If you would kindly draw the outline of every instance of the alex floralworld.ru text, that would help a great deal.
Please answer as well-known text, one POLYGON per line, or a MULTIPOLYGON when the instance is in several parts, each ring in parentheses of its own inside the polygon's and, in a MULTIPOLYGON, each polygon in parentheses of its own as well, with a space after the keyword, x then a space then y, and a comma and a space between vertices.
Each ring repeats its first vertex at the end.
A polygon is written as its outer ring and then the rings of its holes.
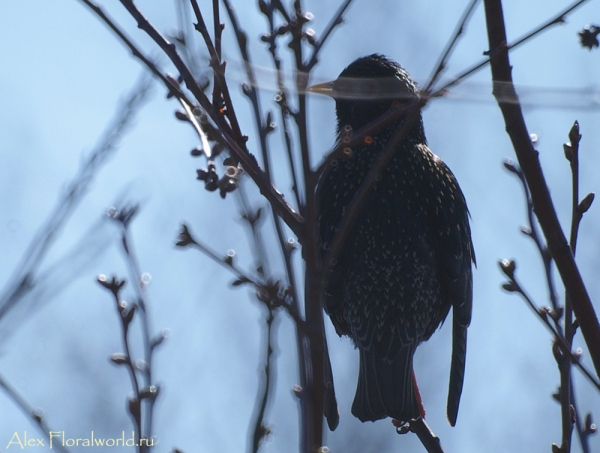
POLYGON ((24 449, 30 447, 44 447, 48 446, 51 450, 56 445, 63 447, 120 447, 125 446, 134 447, 146 445, 150 447, 154 446, 154 439, 141 438, 138 443, 135 438, 134 432, 131 432, 131 436, 126 438, 125 432, 122 431, 121 436, 108 438, 100 437, 95 437, 94 431, 91 431, 90 436, 77 438, 73 437, 67 437, 64 431, 50 431, 48 434, 48 439, 27 436, 27 430, 21 433, 15 431, 5 447, 7 451, 11 446, 13 449, 24 449))

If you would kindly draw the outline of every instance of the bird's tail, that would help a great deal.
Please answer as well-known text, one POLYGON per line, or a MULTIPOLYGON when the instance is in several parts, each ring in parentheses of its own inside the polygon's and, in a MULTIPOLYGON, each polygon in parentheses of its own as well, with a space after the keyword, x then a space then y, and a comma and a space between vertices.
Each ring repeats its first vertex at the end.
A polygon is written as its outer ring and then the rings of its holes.
POLYGON ((391 417, 402 422, 406 422, 420 415, 419 407, 417 403, 413 381, 413 358, 415 347, 411 345, 403 348, 394 359, 390 361, 376 354, 373 347, 368 350, 360 349, 360 366, 357 390, 352 409, 353 415, 363 422, 368 421, 375 421, 387 417, 391 417))
POLYGON ((335 392, 332 369, 328 351, 327 344, 325 344, 324 365, 325 391, 324 410, 324 414, 328 424, 329 429, 332 431, 336 429, 339 423, 339 414, 335 392))
POLYGON ((463 385, 465 369, 467 340, 467 327, 463 325, 455 319, 453 322, 452 345, 452 355, 448 395, 447 408, 447 417, 451 426, 455 426, 457 419, 459 406, 463 385))

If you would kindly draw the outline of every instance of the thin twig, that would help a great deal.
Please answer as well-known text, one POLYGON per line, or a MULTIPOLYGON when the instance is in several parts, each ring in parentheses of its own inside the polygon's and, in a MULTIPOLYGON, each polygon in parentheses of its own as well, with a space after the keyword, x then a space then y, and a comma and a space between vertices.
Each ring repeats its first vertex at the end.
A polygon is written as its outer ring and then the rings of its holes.
MULTIPOLYGON (((215 55, 211 59, 211 65, 213 69, 218 68, 220 70, 213 70, 213 85, 212 102, 213 106, 220 110, 222 108, 223 98, 221 87, 223 83, 222 80, 224 77, 224 65, 221 65, 222 58, 221 45, 221 40, 220 13, 218 0, 213 0, 213 25, 214 47, 215 55)), ((196 14, 197 2, 193 0, 191 5, 194 5, 194 11, 196 14)), ((195 29, 199 29, 197 25, 195 29)), ((206 37, 208 33, 206 29, 206 37)))
POLYGON ((269 429, 266 425, 264 419, 268 401, 273 389, 272 385, 274 369, 272 361, 274 360, 273 348, 274 334, 273 330, 274 313, 272 307, 268 307, 268 314, 266 319, 265 360, 264 371, 265 375, 264 380, 264 386, 257 396, 257 408, 255 412, 255 416, 251 420, 250 424, 252 435, 252 453, 258 453, 262 441, 269 433, 269 429))
MULTIPOLYGON (((504 166, 518 176, 523 186, 528 207, 529 231, 523 231, 534 240, 544 263, 551 301, 555 316, 551 316, 556 330, 556 336, 559 336, 564 346, 564 350, 571 350, 574 331, 572 320, 572 310, 568 295, 565 295, 565 306, 563 311, 559 306, 556 297, 551 269, 552 259, 535 226, 533 206, 525 177, 521 169, 512 162, 507 161, 504 166), (561 318, 564 323, 564 333, 560 322, 561 318), (562 316, 556 315, 564 311, 562 316)), ((562 441, 563 449, 569 450, 571 445, 573 422, 573 415, 571 411, 575 411, 575 420, 578 420, 577 407, 574 400, 574 390, 571 375, 572 359, 555 353, 555 357, 560 371, 560 382, 559 393, 561 408, 562 432, 562 441)), ((574 255, 579 225, 583 215, 589 206, 582 208, 579 201, 579 177, 578 156, 580 135, 578 123, 576 121, 569 133, 570 143, 564 145, 565 156, 570 163, 572 178, 572 211, 570 245, 574 255)), ((587 451, 587 439, 579 422, 575 424, 583 449, 587 451)))
MULTIPOLYGON (((52 449, 55 448, 62 453, 69 453, 69 451, 64 445, 63 447, 63 442, 52 441, 53 434, 61 433, 59 431, 55 431, 51 429, 45 421, 43 411, 35 408, 27 402, 23 396, 14 388, 2 374, 0 374, 0 386, 13 401, 23 412, 26 416, 34 421, 37 429, 49 442, 48 448, 52 449)), ((8 444, 7 448, 12 444, 8 444)))
MULTIPOLYGON (((242 58, 248 79, 250 83, 248 87, 250 92, 246 92, 252 103, 255 121, 259 136, 263 161, 267 178, 271 179, 269 160, 267 156, 266 137, 266 131, 262 121, 262 115, 258 98, 258 94, 256 88, 257 85, 252 63, 247 47, 247 39, 246 35, 241 29, 233 8, 228 0, 224 0, 223 2, 233 29, 242 58)), ((198 7, 197 17, 200 14, 198 7)))
POLYGON ((510 44, 508 48, 512 49, 520 45, 553 25, 565 23, 566 16, 584 3, 589 0, 577 0, 572 4, 559 13, 554 17, 539 26, 515 41, 515 42, 510 44))
POLYGON ((134 56, 142 61, 151 72, 162 81, 169 90, 177 97, 182 99, 191 104, 183 92, 181 91, 177 85, 173 85, 165 75, 158 68, 155 63, 145 56, 133 42, 116 24, 98 5, 89 0, 80 0, 88 6, 104 23, 108 25, 119 38, 131 51, 134 56))
POLYGON ((571 350, 563 335, 558 332, 554 326, 548 319, 548 317, 556 316, 556 313, 546 309, 539 308, 532 300, 517 280, 515 276, 506 270, 512 261, 504 260, 499 265, 509 279, 509 283, 502 286, 508 292, 516 292, 520 294, 534 312, 543 323, 551 332, 558 342, 564 354, 568 356, 571 361, 582 373, 595 388, 600 391, 600 382, 581 362, 581 358, 574 354, 571 350))
POLYGON ((570 141, 568 145, 564 145, 565 154, 569 161, 572 175, 572 213, 570 237, 569 243, 574 256, 576 254, 577 238, 580 224, 584 213, 589 207, 589 205, 584 211, 580 205, 579 194, 579 142, 581 138, 579 131, 579 125, 576 120, 569 133, 569 137, 570 141))
POLYGON ((192 67, 192 73, 199 74, 201 71, 202 66, 200 63, 199 58, 201 54, 196 45, 192 31, 192 22, 188 7, 188 3, 187 0, 175 0, 175 3, 177 11, 177 30, 181 33, 180 37, 182 41, 180 43, 185 52, 186 62, 192 67))
POLYGON ((231 271, 236 276, 238 280, 259 287, 260 285, 258 277, 254 277, 250 274, 245 272, 235 264, 234 255, 233 251, 224 257, 220 256, 220 255, 198 239, 192 236, 188 226, 183 223, 179 241, 175 244, 180 247, 190 246, 197 249, 217 263, 231 271))
POLYGON ((292 18, 281 1, 279 0, 272 0, 272 4, 274 8, 275 9, 280 12, 280 13, 284 19, 287 23, 291 23, 292 22, 292 18))
POLYGON ((291 132, 288 120, 291 112, 288 102, 289 91, 285 84, 281 62, 277 52, 277 48, 276 39, 278 35, 275 30, 272 12, 267 15, 269 24, 269 52, 271 56, 276 73, 278 92, 276 99, 279 107, 282 127, 281 125, 288 160, 289 168, 292 179, 292 190, 296 198, 297 206, 301 206, 302 202, 300 191, 299 178, 293 151, 292 147, 291 132))
MULTIPOLYGON (((129 235, 129 223, 124 221, 122 233, 122 246, 130 272, 131 279, 134 283, 135 290, 137 294, 137 300, 141 315, 141 320, 142 340, 144 351, 144 363, 141 370, 142 374, 145 378, 145 389, 153 389, 155 394, 157 387, 154 385, 152 377, 153 363, 153 350, 151 340, 151 321, 149 313, 149 307, 146 301, 146 283, 142 281, 142 275, 129 235)), ((146 439, 152 438, 153 428, 153 413, 156 397, 144 398, 146 411, 144 435, 146 439)))
POLYGON ((187 114, 187 119, 197 134, 199 138, 202 145, 202 149, 208 160, 212 159, 212 152, 209 141, 207 135, 198 122, 194 113, 190 105, 181 99, 177 98, 187 114))
POLYGON ((227 147, 237 160, 241 162, 245 170, 255 182, 261 193, 275 208, 277 213, 296 234, 300 231, 303 219, 285 200, 281 192, 276 189, 260 168, 254 157, 247 150, 244 143, 238 143, 233 137, 233 133, 230 127, 222 121, 219 113, 217 113, 206 96, 202 88, 178 53, 176 47, 171 43, 144 17, 131 0, 121 0, 121 2, 136 21, 139 27, 147 33, 159 46, 177 67, 187 86, 211 119, 218 125, 220 134, 215 138, 222 146, 227 147))
POLYGON ((114 300, 121 327, 121 339, 124 352, 111 355, 111 360, 117 365, 124 365, 128 371, 133 391, 133 396, 128 397, 128 413, 132 417, 138 443, 138 452, 142 453, 144 444, 141 441, 143 437, 143 431, 141 407, 142 401, 141 390, 141 386, 136 372, 136 368, 132 358, 131 350, 128 333, 131 321, 136 310, 136 304, 128 305, 120 299, 120 292, 125 283, 125 280, 119 280, 114 276, 109 281, 105 275, 99 275, 97 279, 99 284, 110 291, 114 300))
MULTIPOLYGON (((228 0, 222 0, 227 12, 234 31, 249 83, 244 85, 244 91, 251 103, 253 110, 253 115, 260 142, 262 158, 263 164, 265 168, 265 173, 269 179, 273 180, 269 155, 267 145, 267 134, 274 129, 271 124, 270 112, 267 116, 267 120, 263 122, 257 87, 256 79, 251 58, 247 48, 247 37, 245 33, 241 28, 233 7, 228 0)), ((273 57, 277 75, 277 83, 282 99, 279 103, 282 111, 282 128, 288 156, 288 161, 293 183, 292 188, 296 201, 296 205, 300 206, 301 203, 298 191, 298 186, 295 166, 291 146, 291 141, 287 125, 287 120, 283 106, 285 102, 286 91, 283 82, 279 60, 274 53, 275 44, 274 27, 272 19, 272 13, 269 17, 270 33, 272 41, 270 48, 271 53, 273 57)), ((279 242, 283 247, 282 235, 279 242)))
MULTIPOLYGON (((272 179, 270 161, 270 157, 268 153, 266 137, 271 124, 263 124, 262 119, 262 115, 258 95, 256 80, 250 55, 247 48, 247 40, 246 35, 242 30, 234 10, 229 1, 230 0, 222 0, 233 28, 244 64, 249 82, 248 90, 247 94, 252 104, 255 123, 259 135, 262 157, 265 168, 265 173, 269 179, 272 179)), ((291 301, 285 308, 301 329, 302 321, 300 317, 297 290, 295 280, 295 274, 291 258, 291 253, 293 249, 288 242, 283 232, 281 222, 272 203, 270 203, 275 228, 280 248, 282 252, 286 270, 286 275, 291 292, 291 301)), ((288 156, 290 160, 290 169, 295 182, 296 180, 296 174, 293 159, 292 159, 290 147, 288 146, 288 156)), ((296 201, 299 206, 300 202, 297 190, 295 190, 296 201)), ((273 29, 271 21, 271 31, 273 29)), ((297 187, 297 182, 293 185, 297 187)))
MULTIPOLYGON (((571 362, 565 359, 558 363, 560 372, 560 387, 559 392, 561 408, 562 434, 562 439, 561 444, 566 453, 570 452, 572 438, 573 424, 573 416, 572 411, 575 411, 577 407, 572 399, 574 395, 574 382, 572 382, 571 367, 571 362)), ((579 141, 580 137, 577 129, 577 137, 572 139, 573 143, 569 145, 569 154, 565 145, 565 153, 570 163, 572 178, 572 212, 570 238, 569 244, 574 257, 576 248, 577 234, 582 215, 579 211, 579 165, 578 161, 579 141)), ((565 307, 563 319, 565 330, 565 343, 571 348, 574 332, 572 321, 572 305, 567 292, 565 295, 565 307)), ((583 441, 583 433, 580 429, 580 425, 576 425, 580 442, 583 441)), ((576 121, 571 131, 579 126, 576 121)))
MULTIPOLYGON (((579 6, 589 0, 577 0, 577 1, 560 13, 546 21, 514 42, 506 45, 505 50, 513 50, 525 43, 546 29, 553 25, 564 22, 565 16, 579 6), (562 20, 557 20, 558 17, 562 20)), ((445 83, 442 87, 436 89, 429 97, 432 98, 443 96, 448 89, 464 80, 464 79, 487 65, 491 60, 495 58, 496 54, 492 52, 489 57, 473 65, 452 78, 449 82, 445 83)))
MULTIPOLYGON (((264 384, 257 395, 256 404, 253 417, 250 422, 250 431, 252 434, 252 452, 257 453, 259 449, 261 442, 268 434, 268 429, 265 423, 265 415, 268 401, 272 392, 273 373, 275 372, 273 350, 274 335, 273 331, 274 311, 274 307, 268 302, 263 301, 268 311, 266 320, 265 359, 265 364, 264 369, 265 375, 264 384)), ((270 275, 268 264, 267 255, 260 229, 258 225, 260 221, 261 209, 252 212, 243 187, 238 187, 237 192, 242 216, 251 231, 251 245, 255 249, 254 256, 258 258, 257 267, 257 273, 266 281, 266 276, 270 275)))
POLYGON ((444 51, 440 57, 435 67, 435 69, 428 82, 424 91, 428 92, 435 83, 440 75, 446 67, 449 57, 457 43, 459 38, 463 33, 468 22, 479 0, 471 0, 471 1, 465 10, 455 30, 444 51))
MULTIPOLYGON (((329 423, 331 414, 325 412, 326 381, 325 374, 329 366, 322 305, 322 285, 318 275, 320 255, 317 245, 316 181, 314 180, 308 141, 307 122, 306 89, 308 81, 308 75, 304 69, 303 42, 305 38, 304 25, 307 19, 300 0, 294 0, 293 7, 296 16, 290 23, 289 34, 291 38, 288 47, 292 50, 296 77, 296 102, 297 108, 293 115, 296 125, 301 166, 301 171, 304 193, 304 204, 299 207, 304 219, 302 234, 298 236, 302 244, 302 249, 305 266, 304 309, 306 324, 309 328, 304 331, 297 330, 297 343, 300 364, 302 393, 299 401, 301 409, 301 424, 300 447, 301 451, 309 452, 317 450, 323 443, 323 415, 327 416, 329 423)), ((331 426, 337 426, 337 420, 331 419, 331 426)), ((283 9, 280 0, 277 6, 283 9)))
MULTIPOLYGON (((548 251, 547 245, 543 242, 542 237, 538 231, 537 223, 535 220, 534 208, 527 182, 521 168, 509 159, 505 160, 505 168, 517 175, 523 188, 527 206, 528 228, 521 231, 531 238, 534 242, 542 259, 544 267, 546 279, 549 291, 549 297, 552 307, 555 311, 559 311, 559 304, 557 298, 552 270, 552 258, 548 251)), ((555 319, 554 322, 557 329, 562 336, 562 327, 560 324, 559 319, 555 319)))
POLYGON ((220 19, 219 0, 213 0, 213 30, 215 42, 215 48, 218 59, 221 61, 222 57, 221 41, 222 41, 221 37, 222 33, 222 25, 220 19))
POLYGON ((66 186, 66 190, 60 197, 55 207, 29 244, 6 289, 0 293, 0 319, 5 316, 36 286, 30 284, 33 280, 37 281, 38 288, 40 283, 38 270, 43 263, 47 253, 71 215, 88 191, 95 177, 101 169, 115 153, 124 136, 131 127, 137 114, 144 104, 148 101, 153 81, 145 71, 135 83, 133 87, 119 103, 113 117, 74 177, 66 186))
MULTIPOLYGON (((589 434, 586 429, 582 422, 583 419, 581 418, 578 404, 576 399, 574 390, 572 385, 570 388, 571 392, 570 399, 574 409, 575 413, 575 427, 581 447, 583 453, 591 453, 589 442, 589 434)), ((571 384, 573 384, 572 380, 571 384)))
POLYGON ((318 63, 318 54, 332 32, 337 26, 343 23, 342 17, 344 13, 349 6, 352 0, 344 0, 336 12, 332 17, 325 29, 321 37, 315 42, 312 54, 308 62, 304 66, 305 71, 308 73, 318 63))
MULTIPOLYGON (((571 227, 569 244, 575 257, 579 227, 584 213, 588 208, 582 209, 579 199, 579 144, 581 137, 579 130, 579 123, 575 121, 569 133, 569 143, 564 145, 565 156, 570 164, 572 179, 572 206, 571 227)), ((587 434, 584 430, 580 417, 579 409, 575 399, 574 384, 571 377, 571 363, 564 363, 564 370, 561 370, 561 404, 570 403, 574 409, 575 413, 575 427, 581 446, 583 453, 589 453, 590 449, 587 434), (563 382, 569 382, 569 399, 563 394, 563 382)), ((571 347, 575 333, 575 329, 573 325, 573 308, 568 294, 565 294, 564 327, 566 343, 571 347)), ((563 408, 563 437, 567 427, 564 419, 567 415, 565 408, 563 408)), ((566 439, 563 438, 564 445, 566 439)))
MULTIPOLYGON (((212 111, 221 113, 212 118, 222 128, 225 124, 222 120, 224 114, 227 118, 235 141, 239 144, 244 143, 244 139, 241 130, 230 94, 227 82, 225 78, 225 62, 221 62, 220 51, 211 39, 201 11, 196 0, 191 0, 192 7, 198 22, 195 27, 203 37, 211 58, 211 66, 214 72, 214 79, 215 83, 213 97, 212 111), (221 94, 225 104, 225 109, 221 108, 221 94)), ((215 8, 213 14, 217 14, 216 22, 218 22, 218 1, 214 0, 213 4, 215 8)), ((215 25, 218 29, 216 39, 220 47, 220 23, 215 25)), ((121 0, 128 2, 131 0, 121 0)))
POLYGON ((261 222, 262 208, 259 208, 255 211, 250 208, 250 203, 248 199, 243 186, 240 186, 236 191, 240 207, 241 216, 250 229, 251 237, 250 245, 254 250, 253 254, 257 259, 257 265, 256 263, 257 272, 264 278, 265 275, 270 275, 268 256, 259 225, 260 220, 261 222))

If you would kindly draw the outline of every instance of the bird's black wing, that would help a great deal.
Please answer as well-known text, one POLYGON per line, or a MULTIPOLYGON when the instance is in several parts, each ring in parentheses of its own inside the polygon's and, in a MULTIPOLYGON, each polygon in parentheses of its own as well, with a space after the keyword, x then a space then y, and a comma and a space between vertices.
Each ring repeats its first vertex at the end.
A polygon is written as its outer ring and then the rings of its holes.
POLYGON ((455 426, 463 384, 466 356, 467 328, 470 324, 472 311, 472 272, 471 263, 475 261, 469 221, 469 215, 465 199, 456 179, 448 167, 436 156, 431 154, 436 170, 436 175, 433 194, 439 205, 432 218, 437 232, 435 246, 437 260, 443 297, 453 308, 453 327, 452 354, 447 411, 447 416, 451 425, 455 426))
MULTIPOLYGON (((322 259, 326 259, 344 213, 352 187, 337 187, 346 180, 343 169, 331 166, 321 177, 317 189, 317 198, 319 202, 318 232, 319 236, 319 245, 322 259), (344 191, 346 196, 342 197, 344 191)), ((334 263, 329 263, 329 274, 326 278, 324 290, 324 309, 330 317, 337 333, 341 335, 350 335, 350 330, 340 311, 344 300, 343 281, 347 258, 346 250, 344 246, 336 258, 334 263)))

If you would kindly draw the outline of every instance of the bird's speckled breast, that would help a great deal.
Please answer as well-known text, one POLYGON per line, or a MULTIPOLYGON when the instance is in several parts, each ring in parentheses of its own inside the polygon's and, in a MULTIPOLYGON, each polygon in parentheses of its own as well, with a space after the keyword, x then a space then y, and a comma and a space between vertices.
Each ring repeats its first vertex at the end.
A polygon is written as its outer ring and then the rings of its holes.
MULTIPOLYGON (((450 304, 441 296, 433 244, 435 232, 431 217, 440 211, 442 200, 435 192, 444 176, 437 167, 435 157, 425 145, 417 145, 406 140, 393 157, 374 187, 354 225, 346 245, 333 270, 327 292, 326 306, 339 333, 349 335, 363 348, 378 343, 390 358, 403 346, 410 343, 417 344, 429 338, 448 312, 450 304)), ((321 235, 324 249, 328 248, 347 207, 373 164, 381 138, 376 137, 371 144, 355 148, 352 159, 340 160, 328 169, 321 181, 321 199, 328 211, 321 211, 321 235)))

